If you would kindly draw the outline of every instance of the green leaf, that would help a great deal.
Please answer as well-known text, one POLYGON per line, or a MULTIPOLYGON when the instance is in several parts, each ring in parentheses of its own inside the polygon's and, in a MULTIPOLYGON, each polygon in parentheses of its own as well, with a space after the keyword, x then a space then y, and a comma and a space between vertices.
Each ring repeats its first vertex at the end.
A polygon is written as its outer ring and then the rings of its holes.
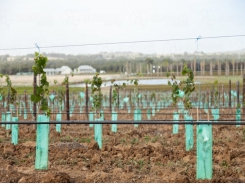
POLYGON ((31 95, 31 101, 35 102, 33 103, 39 103, 37 102, 41 101, 41 99, 42 99, 40 95, 31 95))

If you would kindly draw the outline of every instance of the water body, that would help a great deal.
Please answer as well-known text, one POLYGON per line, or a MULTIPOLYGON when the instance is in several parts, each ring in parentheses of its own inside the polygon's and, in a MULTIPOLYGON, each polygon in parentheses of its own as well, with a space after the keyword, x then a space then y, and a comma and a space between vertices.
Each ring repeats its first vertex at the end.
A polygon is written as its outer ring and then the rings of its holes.
MULTIPOLYGON (((173 82, 169 79, 141 79, 138 81, 138 85, 168 85, 168 81, 173 82)), ((121 80, 113 82, 119 85, 123 85, 121 84, 126 83, 126 85, 130 85, 130 80, 126 81, 128 80, 121 80)), ((85 87, 85 83, 80 83, 82 84, 73 84, 69 86, 71 87, 85 87)), ((110 81, 107 81, 102 83, 102 87, 107 87, 112 85, 110 81)), ((195 84, 201 83, 199 82, 195 82, 195 84)), ((175 80, 178 82, 179 82, 179 80, 175 80)), ((90 86, 89 84, 88 86, 90 86)))

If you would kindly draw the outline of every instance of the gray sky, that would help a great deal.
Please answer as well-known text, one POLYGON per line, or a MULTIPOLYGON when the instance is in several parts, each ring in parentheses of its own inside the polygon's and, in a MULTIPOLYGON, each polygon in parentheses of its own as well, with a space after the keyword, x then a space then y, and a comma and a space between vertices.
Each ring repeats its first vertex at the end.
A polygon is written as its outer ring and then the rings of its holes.
MULTIPOLYGON (((24 0, 20 1, 14 0, 0 0, 0 48, 33 47, 37 42, 39 46, 64 45, 94 43, 148 40, 197 37, 200 35, 204 37, 210 36, 229 35, 245 34, 245 1, 241 0, 144 0, 105 0, 101 1, 89 0, 24 0)), ((49 53, 54 52, 69 54, 81 54, 120 51, 127 51, 147 53, 174 53, 193 52, 197 50, 197 43, 193 40, 189 41, 178 41, 155 43, 130 44, 97 46, 77 47, 56 48, 52 49, 41 49, 41 52, 45 52, 49 53)), ((245 48, 245 37, 233 38, 201 40, 198 41, 198 51, 211 52, 238 50, 245 48)), ((4 54, 17 55, 30 53, 34 53, 37 49, 29 50, 0 51, 0 55, 4 54)))

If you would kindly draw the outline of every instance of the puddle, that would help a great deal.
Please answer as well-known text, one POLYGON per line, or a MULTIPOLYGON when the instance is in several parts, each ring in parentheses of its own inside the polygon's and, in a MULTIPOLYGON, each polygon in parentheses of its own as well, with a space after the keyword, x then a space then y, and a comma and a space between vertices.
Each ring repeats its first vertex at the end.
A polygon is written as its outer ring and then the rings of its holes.
MULTIPOLYGON (((138 85, 167 85, 169 80, 170 79, 141 79, 138 81, 138 85)), ((125 84, 130 85, 130 81, 124 80, 121 80, 114 82, 120 85, 122 85, 123 83, 127 83, 125 84)), ((71 87, 85 87, 85 84, 83 83, 79 84, 75 84, 69 86, 71 87)), ((102 87, 107 87, 111 85, 111 82, 109 81, 102 83, 102 87)), ((195 82, 195 84, 199 84, 201 82, 195 82)), ((178 80, 177 80, 178 82, 180 81, 178 80)), ((89 84, 88 86, 90 86, 89 84)))

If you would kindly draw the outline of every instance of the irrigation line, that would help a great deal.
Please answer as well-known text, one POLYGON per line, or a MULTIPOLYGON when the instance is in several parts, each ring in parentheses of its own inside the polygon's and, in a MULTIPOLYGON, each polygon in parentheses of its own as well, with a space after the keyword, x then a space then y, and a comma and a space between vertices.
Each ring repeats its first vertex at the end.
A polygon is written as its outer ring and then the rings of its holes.
POLYGON ((2 122, 2 124, 132 124, 130 125, 137 124, 153 124, 151 125, 158 124, 171 124, 169 125, 178 124, 188 124, 197 125, 201 124, 218 125, 245 125, 245 121, 238 122, 234 121, 204 121, 206 120, 200 121, 177 121, 179 122, 174 121, 170 121, 154 120, 144 121, 146 120, 140 121, 125 120, 122 120, 118 121, 58 121, 42 122, 30 121, 8 122, 2 122))

